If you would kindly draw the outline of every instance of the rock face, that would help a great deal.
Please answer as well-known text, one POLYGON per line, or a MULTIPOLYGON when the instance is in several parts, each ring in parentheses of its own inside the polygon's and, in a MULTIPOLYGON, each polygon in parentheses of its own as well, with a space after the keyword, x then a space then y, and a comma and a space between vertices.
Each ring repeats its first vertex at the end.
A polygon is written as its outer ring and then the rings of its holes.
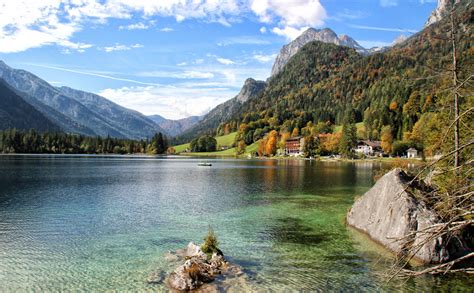
POLYGON ((410 179, 401 169, 395 169, 385 175, 363 196, 354 203, 346 218, 348 224, 366 233, 374 240, 380 243, 397 254, 412 251, 416 259, 424 263, 441 263, 465 253, 462 243, 459 239, 451 241, 441 237, 433 239, 422 245, 428 234, 423 232, 430 231, 431 227, 437 224, 440 220, 436 213, 428 208, 424 203, 419 201, 408 191, 407 186, 410 179), (408 235, 406 239, 400 240, 408 235), (419 250, 414 248, 419 246, 419 250))
POLYGON ((446 16, 447 16, 453 7, 455 5, 461 1, 459 0, 438 0, 438 4, 437 7, 432 13, 425 24, 425 27, 430 26, 430 25, 439 21, 446 16))
POLYGON ((252 97, 258 95, 261 91, 265 89, 266 83, 263 81, 257 81, 251 78, 248 78, 245 82, 241 90, 237 96, 236 95, 235 99, 242 104, 247 101, 252 97))
POLYGON ((361 53, 366 53, 366 50, 361 46, 353 39, 346 35, 337 36, 335 32, 328 28, 323 29, 319 30, 312 28, 310 28, 301 35, 293 41, 283 47, 277 57, 273 66, 271 74, 273 76, 280 72, 283 67, 284 67, 291 57, 295 55, 303 46, 310 42, 315 41, 320 41, 326 43, 330 43, 342 46, 350 47, 355 49, 361 53))

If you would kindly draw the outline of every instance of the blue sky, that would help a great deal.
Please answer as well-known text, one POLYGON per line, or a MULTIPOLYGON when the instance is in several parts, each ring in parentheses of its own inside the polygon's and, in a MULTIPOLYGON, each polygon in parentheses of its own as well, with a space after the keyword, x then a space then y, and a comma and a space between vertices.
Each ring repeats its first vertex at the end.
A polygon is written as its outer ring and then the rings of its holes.
POLYGON ((274 59, 280 48, 309 27, 322 28, 329 27, 339 34, 347 34, 366 47, 389 45, 401 34, 409 35, 422 29, 430 13, 436 6, 436 0, 250 0, 51 0, 0 0, 0 59, 15 68, 21 68, 32 72, 56 86, 67 86, 100 94, 123 106, 137 110, 147 115, 158 114, 171 119, 204 114, 215 106, 235 96, 246 78, 265 79, 269 76, 274 59))

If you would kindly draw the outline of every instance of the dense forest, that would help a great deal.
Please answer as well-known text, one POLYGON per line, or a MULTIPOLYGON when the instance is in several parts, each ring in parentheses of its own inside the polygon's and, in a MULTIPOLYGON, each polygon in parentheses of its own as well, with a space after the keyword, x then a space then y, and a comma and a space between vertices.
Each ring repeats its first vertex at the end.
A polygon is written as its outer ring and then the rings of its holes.
POLYGON ((25 131, 21 131, 14 129, 3 131, 0 132, 0 153, 24 153, 47 154, 134 154, 138 153, 157 154, 164 154, 169 150, 167 138, 162 133, 158 133, 150 140, 134 140, 120 139, 109 137, 91 137, 73 134, 59 133, 40 133, 34 130, 25 131))
MULTIPOLYGON (((426 28, 403 43, 392 48, 385 52, 366 56, 360 55, 353 49, 315 41, 306 45, 292 58, 281 72, 269 80, 266 89, 256 97, 244 103, 240 111, 231 119, 210 132, 221 135, 234 130, 239 130, 235 145, 250 144, 261 140, 275 130, 280 138, 288 134, 295 134, 304 136, 321 134, 321 123, 332 125, 346 125, 337 137, 330 137, 331 140, 352 136, 355 130, 358 139, 383 140, 385 153, 391 153, 414 146, 420 150, 424 149, 427 155, 434 155, 440 147, 434 142, 439 140, 440 130, 445 122, 451 106, 449 92, 445 91, 452 85, 452 56, 453 48, 450 40, 451 28, 450 18, 448 17, 439 22, 426 28), (363 122, 364 127, 358 130, 352 126, 357 122, 363 122)), ((454 39, 457 51, 457 74, 459 80, 465 80, 474 70, 472 38, 473 5, 469 4, 468 9, 464 6, 455 13, 456 33, 454 39)), ((465 86, 467 94, 463 95, 460 102, 461 110, 472 104, 472 88, 468 82, 465 86)), ((342 151, 338 142, 336 147, 324 150, 329 153, 342 151)))

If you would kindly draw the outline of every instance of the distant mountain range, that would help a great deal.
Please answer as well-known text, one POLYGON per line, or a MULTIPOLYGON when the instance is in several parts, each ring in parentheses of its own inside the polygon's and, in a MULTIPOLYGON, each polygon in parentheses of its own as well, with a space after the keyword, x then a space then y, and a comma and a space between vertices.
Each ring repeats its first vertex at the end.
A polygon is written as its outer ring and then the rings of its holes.
MULTIPOLYGON (((142 139, 151 137, 157 132, 167 133, 150 119, 138 112, 120 106, 100 96, 66 87, 56 88, 37 76, 27 71, 11 68, 0 60, 0 78, 22 96, 23 100, 54 124, 61 131, 92 136, 108 136, 120 138, 142 139)), ((38 129, 51 129, 39 121, 35 123, 22 125, 23 129, 33 128, 38 129)), ((0 124, 0 129, 10 128, 7 124, 0 124)))
POLYGON ((189 129, 196 124, 202 119, 202 116, 191 116, 186 118, 175 120, 167 119, 159 115, 151 115, 147 117, 155 122, 159 126, 170 136, 175 136, 180 134, 184 132, 189 129))

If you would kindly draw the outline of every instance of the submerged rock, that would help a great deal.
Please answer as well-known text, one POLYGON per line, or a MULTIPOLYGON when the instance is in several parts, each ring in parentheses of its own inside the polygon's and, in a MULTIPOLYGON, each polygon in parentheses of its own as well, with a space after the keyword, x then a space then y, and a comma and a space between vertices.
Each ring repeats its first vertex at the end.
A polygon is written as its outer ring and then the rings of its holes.
POLYGON ((159 284, 163 282, 166 276, 166 274, 164 271, 158 270, 160 271, 155 271, 150 273, 145 281, 149 284, 159 284))
POLYGON ((414 258, 424 263, 442 263, 467 252, 462 239, 447 239, 443 237, 435 237, 427 241, 432 227, 439 223, 440 219, 435 212, 429 208, 421 201, 417 200, 410 190, 421 187, 422 185, 408 187, 410 179, 401 169, 395 169, 385 175, 366 193, 356 201, 348 213, 346 218, 349 225, 368 234, 373 239, 396 253, 405 253, 409 251, 414 254, 414 258))

